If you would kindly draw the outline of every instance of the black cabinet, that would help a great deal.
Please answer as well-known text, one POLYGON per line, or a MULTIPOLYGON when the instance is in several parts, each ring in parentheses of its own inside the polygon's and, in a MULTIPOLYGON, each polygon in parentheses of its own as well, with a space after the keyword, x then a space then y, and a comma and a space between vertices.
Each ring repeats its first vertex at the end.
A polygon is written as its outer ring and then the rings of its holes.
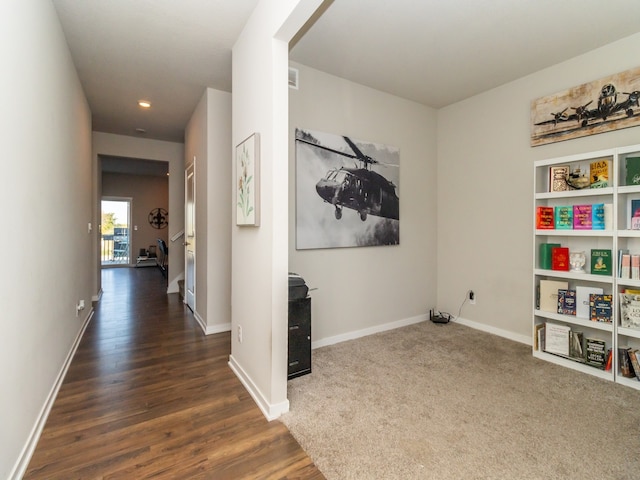
POLYGON ((311 373, 311 297, 301 298, 302 299, 289 300, 288 307, 288 379, 311 373))

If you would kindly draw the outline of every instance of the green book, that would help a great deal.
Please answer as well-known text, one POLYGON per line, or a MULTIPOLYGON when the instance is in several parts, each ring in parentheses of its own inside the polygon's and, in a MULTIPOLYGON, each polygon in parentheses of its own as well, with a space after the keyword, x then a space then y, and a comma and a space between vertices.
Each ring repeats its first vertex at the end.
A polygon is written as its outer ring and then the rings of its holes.
POLYGON ((626 181, 625 185, 640 185, 640 157, 628 157, 625 159, 626 171, 626 181))
POLYGON ((612 275, 612 258, 610 249, 591 249, 591 274, 608 275, 612 275))
POLYGON ((555 229, 573 229, 573 206, 555 206, 555 213, 554 217, 555 221, 555 229))
POLYGON ((539 264, 541 269, 551 269, 552 265, 552 249, 555 247, 560 247, 562 244, 554 243, 541 243, 539 249, 539 264))

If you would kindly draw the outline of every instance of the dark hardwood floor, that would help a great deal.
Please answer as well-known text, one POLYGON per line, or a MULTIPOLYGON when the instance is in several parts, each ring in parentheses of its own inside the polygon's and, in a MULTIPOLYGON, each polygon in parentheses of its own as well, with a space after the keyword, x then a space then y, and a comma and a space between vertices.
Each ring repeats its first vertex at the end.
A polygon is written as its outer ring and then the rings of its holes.
POLYGON ((29 479, 138 479, 147 478, 194 479, 325 479, 283 424, 278 421, 268 422, 227 364, 230 352, 230 333, 204 335, 190 312, 176 294, 166 295, 166 281, 156 268, 113 268, 102 270, 103 296, 78 348, 54 404, 24 478, 29 479))

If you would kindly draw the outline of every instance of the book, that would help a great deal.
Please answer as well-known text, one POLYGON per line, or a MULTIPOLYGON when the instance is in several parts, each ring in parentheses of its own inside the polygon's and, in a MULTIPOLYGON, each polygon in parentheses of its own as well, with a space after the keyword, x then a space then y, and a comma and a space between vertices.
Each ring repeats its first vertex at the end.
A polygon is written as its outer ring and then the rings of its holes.
POLYGON ((541 269, 551 269, 552 264, 551 259, 552 248, 562 246, 558 243, 542 243, 539 247, 539 265, 541 269))
POLYGON ((584 336, 582 332, 574 331, 570 331, 569 338, 569 357, 576 360, 584 361, 584 357, 583 338, 584 336))
POLYGON ((573 205, 573 228, 579 230, 588 230, 592 229, 592 205, 588 204, 581 205, 573 205))
POLYGON ((571 289, 558 289, 558 308, 557 313, 565 315, 576 315, 576 291, 571 289))
POLYGON ((618 347, 618 364, 620 374, 625 377, 630 378, 636 377, 634 371, 633 373, 628 353, 628 347, 618 347))
POLYGON ((612 367, 613 359, 613 353, 612 349, 607 350, 607 354, 605 366, 605 371, 611 371, 612 367))
POLYGON ((545 351, 549 353, 560 354, 558 355, 569 356, 569 340, 571 327, 564 325, 546 322, 545 329, 545 351))
POLYGON ((631 255, 629 254, 623 254, 622 257, 621 263, 620 278, 626 279, 630 279, 631 277, 631 255))
MULTIPOLYGON (((606 230, 605 223, 606 225, 605 216, 605 203, 601 203, 597 204, 592 204, 592 230, 606 230)), ((557 221, 557 215, 556 217, 556 223, 557 221)))
POLYGON ((581 318, 590 319, 590 294, 602 294, 604 293, 603 289, 599 287, 586 286, 582 286, 578 285, 580 286, 576 286, 576 316, 581 318))
POLYGON ((557 313, 558 295, 559 290, 568 290, 568 281, 550 280, 540 280, 540 294, 539 309, 546 312, 557 313))
POLYGON ((570 172, 570 167, 567 165, 560 166, 550 166, 549 191, 552 192, 558 192, 565 191, 569 190, 569 186, 567 183, 567 177, 570 172))
POLYGON ((627 200, 628 216, 628 229, 636 230, 640 229, 640 199, 636 198, 630 198, 627 200))
POLYGON ((638 351, 639 350, 635 349, 629 348, 627 351, 628 356, 633 370, 639 381, 640 379, 640 361, 639 363, 638 358, 636 355, 638 351))
POLYGON ((610 249, 591 249, 591 273, 601 275, 612 275, 613 270, 612 265, 612 258, 610 249))
POLYGON ((606 345, 605 341, 599 339, 587 338, 585 341, 585 360, 588 365, 604 370, 606 367, 607 358, 606 345))
POLYGON ((619 293, 620 313, 620 326, 626 328, 632 328, 636 329, 640 328, 640 294, 619 293))
POLYGON ((552 270, 569 271, 570 267, 569 258, 569 247, 552 247, 552 270))
POLYGON ((613 229, 613 205, 611 204, 604 204, 604 215, 605 225, 604 229, 610 231, 613 229))
POLYGON ((640 185, 640 157, 626 157, 625 162, 626 173, 625 180, 626 180, 625 185, 640 185))
POLYGON ((536 206, 536 229, 555 229, 554 214, 554 207, 540 206, 536 206))
MULTIPOLYGON (((556 206, 554 211, 555 229, 573 229, 573 206, 556 206)), ((604 229, 604 222, 603 227, 604 229)))
POLYGON ((612 294, 590 294, 590 317, 591 321, 610 323, 612 322, 612 294))
POLYGON ((610 162, 608 159, 601 159, 590 163, 590 188, 604 188, 610 186, 609 183, 610 174, 609 176, 610 162))
POLYGON ((536 324, 534 328, 535 331, 534 336, 534 350, 537 351, 543 351, 544 335, 544 328, 545 324, 544 323, 542 324, 536 324))
POLYGON ((626 278, 630 278, 630 257, 629 259, 627 275, 626 277, 623 276, 622 265, 623 267, 623 255, 627 254, 628 256, 630 250, 626 249, 619 249, 618 252, 618 256, 617 273, 619 278, 626 278))
POLYGON ((637 280, 640 279, 640 255, 635 254, 631 254, 631 279, 637 280))

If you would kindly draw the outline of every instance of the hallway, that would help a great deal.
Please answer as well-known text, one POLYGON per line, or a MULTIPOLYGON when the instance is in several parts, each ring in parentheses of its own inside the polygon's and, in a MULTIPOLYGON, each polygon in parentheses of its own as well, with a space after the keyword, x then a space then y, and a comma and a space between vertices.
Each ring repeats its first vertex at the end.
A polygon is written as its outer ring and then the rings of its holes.
POLYGON ((156 268, 111 268, 102 270, 102 298, 80 344, 56 399, 24 479, 132 479, 151 478, 184 479, 321 479, 325 478, 280 421, 268 422, 227 364, 230 352, 230 333, 205 336, 190 312, 176 294, 166 294, 166 281, 156 268))

